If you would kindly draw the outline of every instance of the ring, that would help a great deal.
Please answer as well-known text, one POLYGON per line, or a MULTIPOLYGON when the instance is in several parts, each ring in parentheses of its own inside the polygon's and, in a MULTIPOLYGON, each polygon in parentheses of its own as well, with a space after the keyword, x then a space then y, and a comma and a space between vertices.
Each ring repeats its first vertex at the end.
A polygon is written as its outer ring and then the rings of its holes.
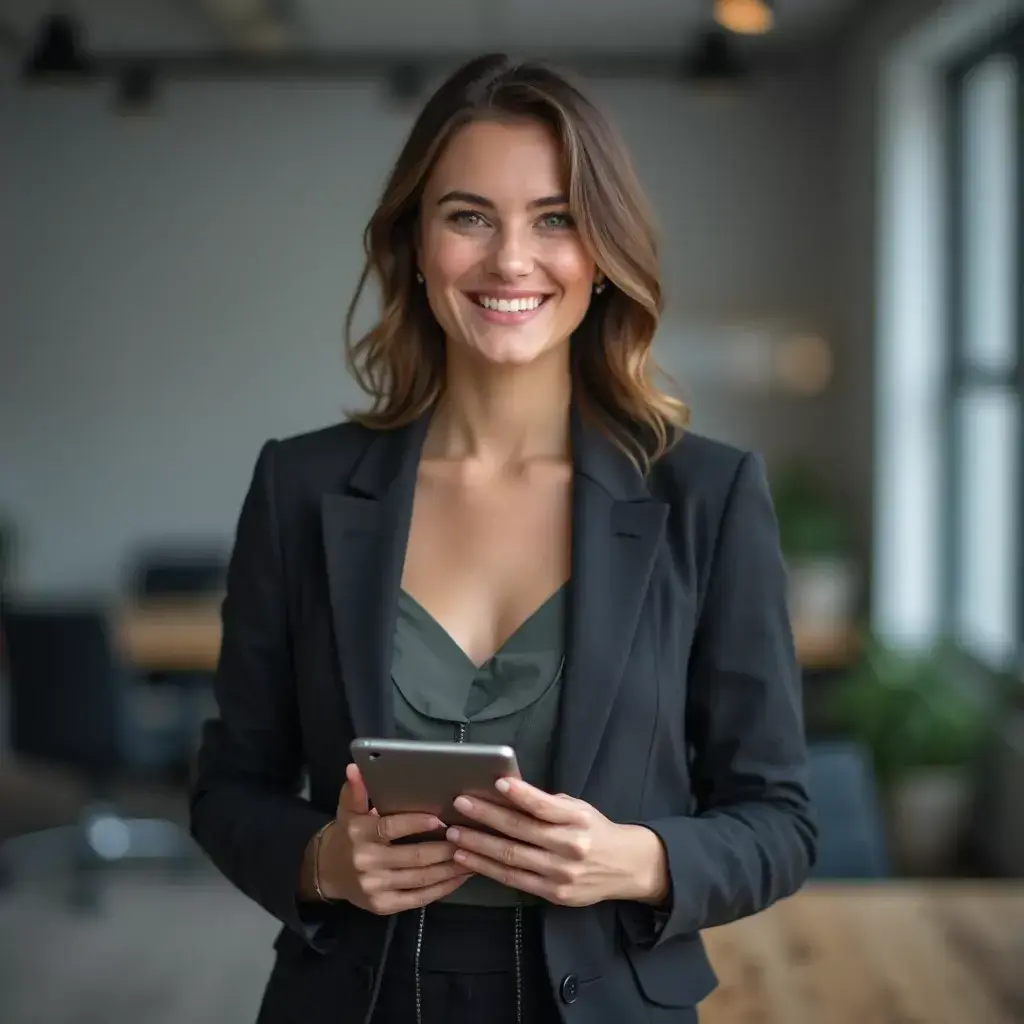
POLYGON ((376 831, 379 841, 383 843, 387 843, 388 841, 385 836, 381 832, 381 825, 383 824, 383 820, 379 817, 376 823, 376 831))

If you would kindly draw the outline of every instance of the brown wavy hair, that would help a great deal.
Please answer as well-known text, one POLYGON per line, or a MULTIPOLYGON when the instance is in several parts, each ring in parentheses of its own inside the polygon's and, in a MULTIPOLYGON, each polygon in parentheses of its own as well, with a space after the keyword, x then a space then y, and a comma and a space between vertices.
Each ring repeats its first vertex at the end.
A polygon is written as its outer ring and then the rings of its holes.
POLYGON ((353 419, 378 430, 400 427, 424 414, 444 392, 445 338, 416 279, 418 217, 424 186, 445 145, 462 126, 475 121, 533 119, 550 127, 560 141, 570 207, 584 243, 608 284, 593 300, 571 343, 574 385, 583 409, 644 472, 675 441, 690 418, 684 402, 655 386, 654 378, 661 373, 650 354, 663 306, 656 237, 649 208, 623 143, 602 114, 564 76, 537 62, 517 63, 500 53, 473 59, 448 78, 426 103, 391 171, 378 206, 364 231, 365 264, 346 318, 345 341, 348 364, 357 382, 373 401, 371 411, 353 414, 353 419), (371 275, 380 287, 381 317, 367 334, 353 340, 353 323, 360 298, 371 275))

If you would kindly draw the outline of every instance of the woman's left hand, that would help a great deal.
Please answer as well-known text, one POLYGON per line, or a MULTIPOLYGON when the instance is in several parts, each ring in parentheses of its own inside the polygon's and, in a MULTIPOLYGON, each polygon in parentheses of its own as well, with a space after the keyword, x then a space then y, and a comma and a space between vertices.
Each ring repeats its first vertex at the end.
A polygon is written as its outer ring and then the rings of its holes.
POLYGON ((568 906, 585 906, 611 899, 661 904, 669 895, 669 877, 665 852, 657 835, 643 826, 615 824, 586 802, 563 794, 551 795, 518 779, 500 779, 498 789, 513 806, 509 807, 476 797, 459 797, 455 807, 464 815, 502 834, 496 835, 463 827, 448 828, 447 839, 458 847, 454 858, 474 872, 510 887, 537 895, 551 902, 568 906))

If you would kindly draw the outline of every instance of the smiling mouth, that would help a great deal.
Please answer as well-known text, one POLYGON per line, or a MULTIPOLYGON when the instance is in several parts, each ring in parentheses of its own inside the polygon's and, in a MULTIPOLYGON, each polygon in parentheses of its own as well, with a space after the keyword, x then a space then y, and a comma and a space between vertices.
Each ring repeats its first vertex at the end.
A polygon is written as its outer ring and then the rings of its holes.
POLYGON ((486 310, 496 313, 515 314, 520 314, 533 312, 540 308, 551 296, 541 294, 512 298, 505 298, 483 294, 475 294, 470 296, 475 304, 486 310))

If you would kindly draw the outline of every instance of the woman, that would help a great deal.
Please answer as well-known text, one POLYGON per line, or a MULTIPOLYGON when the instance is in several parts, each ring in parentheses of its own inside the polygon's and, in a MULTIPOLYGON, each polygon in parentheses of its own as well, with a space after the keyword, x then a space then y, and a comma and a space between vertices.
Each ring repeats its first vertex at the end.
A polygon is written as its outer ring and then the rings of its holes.
POLYGON ((801 886, 814 859, 815 836, 805 787, 801 705, 775 521, 760 459, 691 434, 680 437, 686 410, 649 381, 650 351, 661 303, 653 230, 627 159, 603 118, 576 89, 551 70, 498 56, 473 60, 439 88, 412 129, 366 232, 367 268, 382 288, 381 320, 349 349, 354 370, 375 404, 355 421, 263 447, 241 514, 224 607, 217 719, 207 725, 192 805, 193 832, 229 880, 284 923, 260 1018, 264 1024, 347 1022, 692 1022, 715 982, 698 932, 758 911, 801 886), (512 743, 525 779, 507 786, 512 809, 478 798, 464 812, 487 829, 449 829, 439 841, 394 842, 439 826, 427 815, 378 816, 347 753, 353 737, 385 735, 512 743), (310 799, 298 796, 306 772, 310 799))

